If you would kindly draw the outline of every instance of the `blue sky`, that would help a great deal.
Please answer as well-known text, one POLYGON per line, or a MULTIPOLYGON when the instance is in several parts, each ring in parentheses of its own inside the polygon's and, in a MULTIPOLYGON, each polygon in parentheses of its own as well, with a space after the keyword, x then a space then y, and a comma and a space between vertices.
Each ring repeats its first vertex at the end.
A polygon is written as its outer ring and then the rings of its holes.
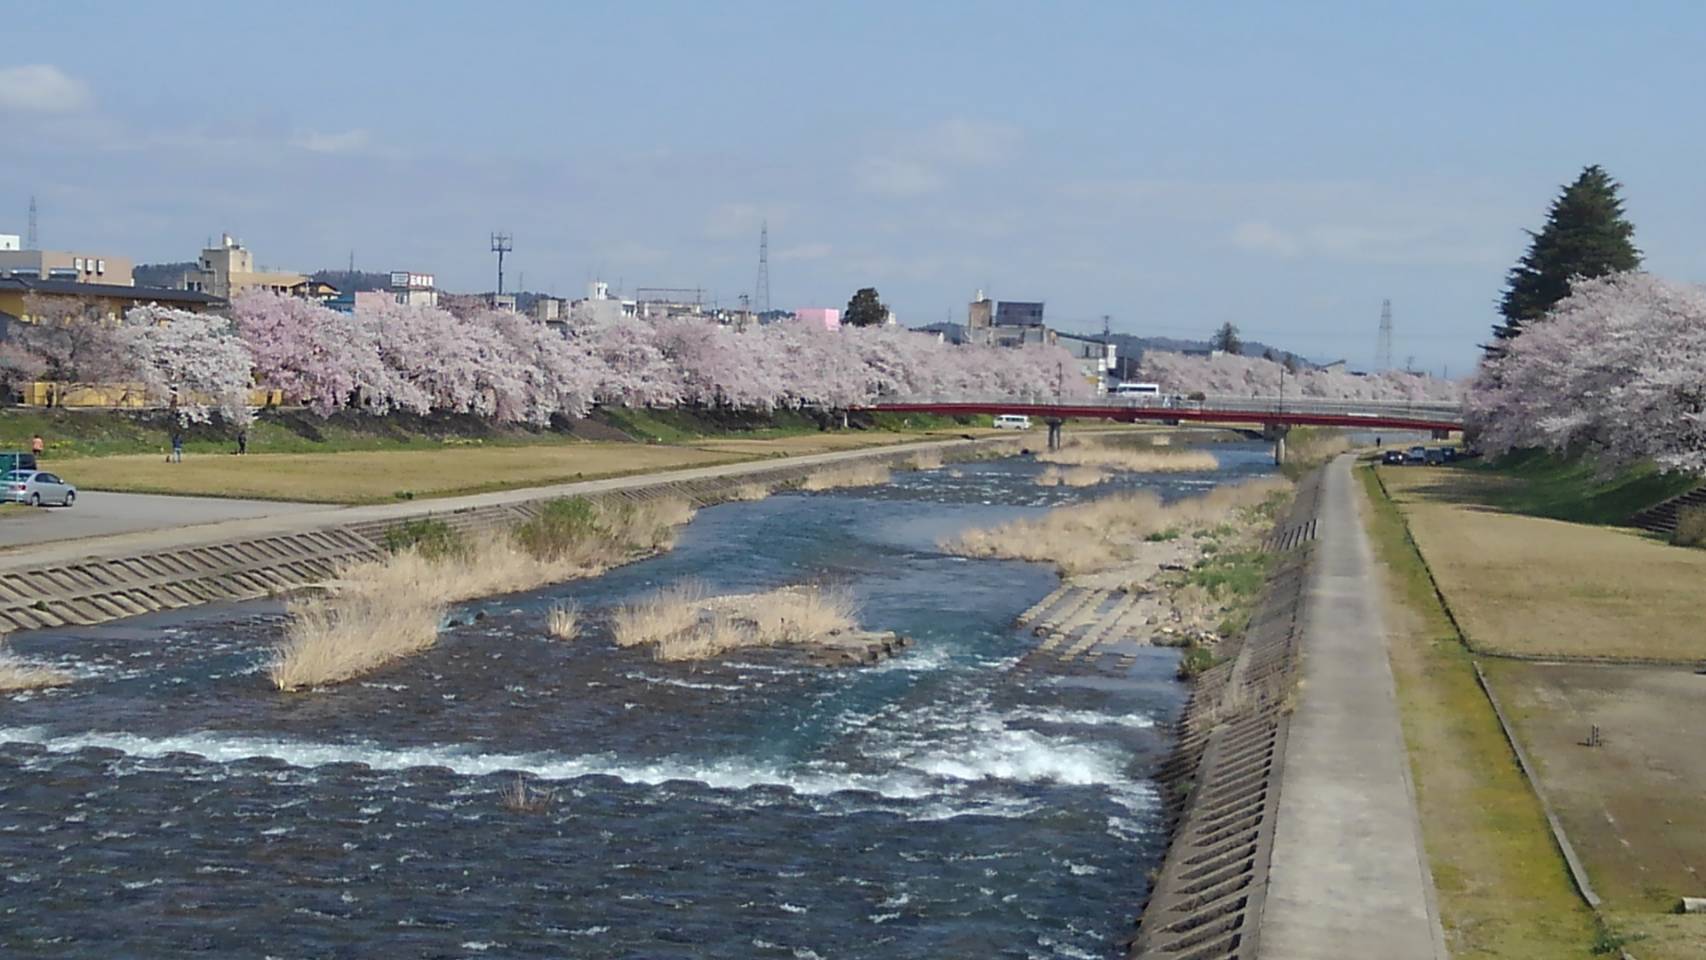
POLYGON ((959 318, 978 287, 998 298, 1045 300, 1056 325, 1164 335, 1200 336, 1229 319, 1251 336, 1316 356, 1371 362, 1381 298, 1394 300, 1397 358, 1462 374, 1472 362, 1503 278, 1559 185, 1591 162, 1620 178, 1650 270, 1690 281, 1706 275, 1706 184, 1700 172, 1706 128, 1690 118, 1705 76, 1706 5, 1547 3, 859 3, 322 3, 198 5, 7 3, 0 66, 0 232, 22 233, 29 194, 39 195, 43 245, 128 253, 140 261, 191 259, 207 237, 228 230, 278 268, 334 266, 432 271, 448 289, 490 289, 492 229, 514 234, 509 281, 575 296, 594 275, 632 287, 701 287, 728 304, 754 286, 759 221, 770 221, 772 303, 841 306, 855 287, 874 284, 908 324, 959 318))

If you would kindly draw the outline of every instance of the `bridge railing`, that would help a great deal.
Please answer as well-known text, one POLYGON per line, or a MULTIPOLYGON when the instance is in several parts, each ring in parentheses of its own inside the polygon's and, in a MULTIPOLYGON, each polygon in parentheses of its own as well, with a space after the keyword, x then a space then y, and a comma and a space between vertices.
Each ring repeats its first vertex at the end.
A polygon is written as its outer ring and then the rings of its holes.
POLYGON ((1118 409, 1153 411, 1179 410, 1249 414, 1313 414, 1376 418, 1380 417, 1462 419, 1461 403, 1430 401, 1403 401, 1216 395, 1198 400, 1176 395, 1106 396, 1075 398, 961 395, 951 398, 896 397, 879 399, 875 405, 896 404, 920 405, 933 403, 967 405, 1118 409))

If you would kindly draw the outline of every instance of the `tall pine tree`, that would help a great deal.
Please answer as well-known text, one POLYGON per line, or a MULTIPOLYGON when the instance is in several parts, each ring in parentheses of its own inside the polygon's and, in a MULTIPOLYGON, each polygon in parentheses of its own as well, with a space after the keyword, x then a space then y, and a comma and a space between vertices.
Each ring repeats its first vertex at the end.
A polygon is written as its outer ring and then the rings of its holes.
POLYGON ((1502 353, 1502 343, 1520 334, 1526 323, 1543 318, 1550 308, 1569 294, 1569 281, 1576 277, 1590 278, 1639 268, 1642 255, 1632 242, 1633 226, 1625 217, 1618 184, 1598 164, 1586 167, 1574 182, 1565 187, 1550 208, 1547 221, 1539 232, 1529 231, 1532 241, 1529 250, 1509 274, 1499 307, 1504 321, 1494 325, 1495 342, 1486 348, 1492 356, 1502 353))

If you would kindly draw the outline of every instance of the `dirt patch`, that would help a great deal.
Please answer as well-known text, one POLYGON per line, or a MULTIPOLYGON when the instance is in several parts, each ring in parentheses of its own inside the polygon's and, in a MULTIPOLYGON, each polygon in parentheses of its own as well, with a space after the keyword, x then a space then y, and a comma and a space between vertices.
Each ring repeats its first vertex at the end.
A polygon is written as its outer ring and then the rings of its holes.
MULTIPOLYGON (((1706 676, 1679 668, 1489 661, 1482 666, 1540 775, 1541 785, 1608 908, 1652 912, 1673 908, 1680 896, 1706 896, 1706 752, 1699 739, 1700 724, 1706 721, 1706 676), (1599 746, 1585 745, 1597 725, 1599 746)), ((1706 956, 1706 916, 1698 924, 1700 956, 1706 956)))

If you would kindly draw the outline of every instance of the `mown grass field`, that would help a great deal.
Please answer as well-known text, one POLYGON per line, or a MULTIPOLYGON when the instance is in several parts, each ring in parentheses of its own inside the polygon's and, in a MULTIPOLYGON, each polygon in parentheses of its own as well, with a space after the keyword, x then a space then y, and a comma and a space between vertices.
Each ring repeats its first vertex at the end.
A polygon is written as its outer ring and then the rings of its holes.
POLYGON ((1424 563, 1408 537, 1403 516, 1376 483, 1372 467, 1356 470, 1366 493, 1364 519, 1385 582, 1388 644, 1427 852, 1451 955, 1458 959, 1542 960, 1587 956, 1596 934, 1594 917, 1573 891, 1563 860, 1551 840, 1540 804, 1529 788, 1474 675, 1472 661, 1435 594, 1424 563))
POLYGON ((1502 512, 1465 493, 1487 483, 1489 474, 1457 468, 1379 467, 1380 475, 1408 522, 1410 530, 1470 645, 1478 650, 1508 654, 1655 659, 1680 662, 1706 659, 1706 630, 1702 626, 1698 599, 1706 578, 1706 551, 1673 547, 1627 530, 1502 512))
POLYGON ((495 447, 454 446, 427 450, 394 450, 288 454, 187 454, 182 463, 167 463, 162 455, 124 455, 47 463, 84 489, 143 493, 160 493, 354 504, 491 491, 732 462, 750 458, 735 453, 680 446, 621 443, 583 442, 495 447))

